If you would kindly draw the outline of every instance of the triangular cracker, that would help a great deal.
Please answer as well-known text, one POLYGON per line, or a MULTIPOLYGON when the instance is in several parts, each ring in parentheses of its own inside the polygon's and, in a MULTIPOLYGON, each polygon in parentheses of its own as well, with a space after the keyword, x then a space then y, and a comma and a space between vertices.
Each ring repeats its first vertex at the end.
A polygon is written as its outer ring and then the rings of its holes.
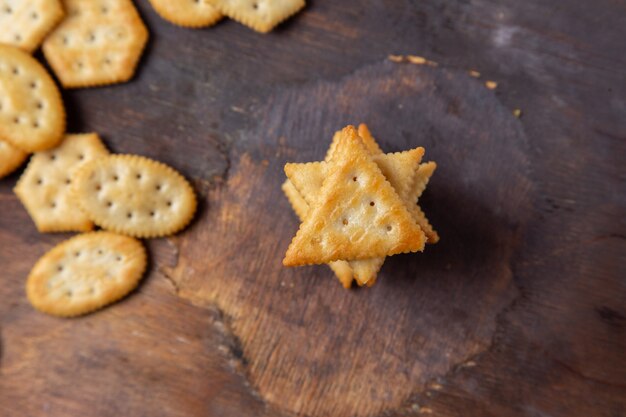
POLYGON ((418 203, 418 202, 430 179, 436 168, 436 163, 431 161, 426 163, 420 164, 416 174, 414 183, 409 198, 412 203, 408 206, 411 213, 424 232, 427 237, 427 242, 432 244, 439 241, 439 237, 437 233, 430 224, 418 203))
MULTIPOLYGON (((283 191, 301 222, 305 219, 308 214, 309 206, 288 178, 282 185, 283 191)), ((333 271, 344 288, 350 288, 353 278, 352 269, 347 261, 338 260, 327 264, 333 271)))
POLYGON ((393 188, 385 178, 375 162, 373 162, 355 128, 350 125, 343 130, 331 162, 332 168, 320 191, 320 196, 311 209, 309 218, 305 219, 288 250, 283 263, 288 266, 323 263, 341 259, 364 259, 423 250, 425 239, 424 234, 412 218, 404 204, 393 188))
MULTIPOLYGON (((412 150, 390 154, 378 154, 372 157, 387 179, 396 190, 406 205, 410 205, 415 201, 408 197, 414 189, 413 184, 424 150, 423 148, 417 148, 412 150)), ((328 174, 330 163, 324 162, 315 162, 303 164, 287 164, 284 171, 307 203, 313 205, 318 196, 324 179, 328 174)), ((374 279, 384 262, 384 257, 349 262, 355 278, 360 285, 366 284, 369 280, 374 279)), ((370 145, 369 152, 380 152, 380 149, 369 133, 365 125, 361 125, 359 130, 369 137, 370 145)), ((337 133, 331 145, 330 153, 332 154, 337 143, 337 133)))

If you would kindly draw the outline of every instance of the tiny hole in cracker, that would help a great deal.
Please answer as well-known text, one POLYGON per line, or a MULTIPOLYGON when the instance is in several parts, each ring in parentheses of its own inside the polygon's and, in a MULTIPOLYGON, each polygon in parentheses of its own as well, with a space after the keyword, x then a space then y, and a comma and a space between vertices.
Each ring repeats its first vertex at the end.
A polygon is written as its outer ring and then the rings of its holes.
POLYGON ((69 290, 66 292, 66 296, 71 297, 72 297, 73 294, 71 290, 69 290))
POLYGON ((42 109, 43 107, 43 103, 40 101, 39 100, 36 104, 36 108, 38 109, 42 109))
POLYGON ((21 42, 22 38, 21 35, 17 34, 16 35, 15 33, 14 38, 16 42, 21 42))
POLYGON ((351 179, 355 182, 357 181, 357 177, 355 176, 351 179))
POLYGON ((103 254, 103 250, 102 249, 98 249, 97 253, 98 255, 102 255, 103 254))
POLYGON ((77 251, 74 253, 75 257, 79 257, 81 254, 81 252, 79 251, 77 251))
POLYGON ((386 228, 386 229, 389 233, 392 229, 392 226, 391 225, 387 225, 386 228))
POLYGON ((344 218, 342 221, 343 225, 346 226, 348 225, 348 220, 344 218))
POLYGON ((63 267, 64 266, 60 265, 57 267, 57 271, 59 272, 63 271, 63 267))
POLYGON ((131 219, 133 215, 131 214, 133 213, 129 212, 127 214, 127 218, 130 219, 131 219))
POLYGON ((375 203, 376 202, 372 201, 368 204, 371 206, 375 206, 375 203))
POLYGON ((33 20, 37 20, 39 17, 38 13, 37 12, 33 12, 31 13, 31 17, 33 20))
POLYGON ((50 156, 50 160, 52 161, 56 160, 56 156, 55 154, 51 154, 50 156))
POLYGON ((65 180, 65 184, 68 185, 71 183, 71 179, 70 178, 66 178, 65 180))
POLYGON ((20 72, 19 68, 17 67, 13 67, 12 72, 14 75, 18 75, 20 72))
POLYGON ((85 158, 84 153, 83 155, 82 153, 78 155, 78 159, 80 160, 84 160, 84 156, 85 158))

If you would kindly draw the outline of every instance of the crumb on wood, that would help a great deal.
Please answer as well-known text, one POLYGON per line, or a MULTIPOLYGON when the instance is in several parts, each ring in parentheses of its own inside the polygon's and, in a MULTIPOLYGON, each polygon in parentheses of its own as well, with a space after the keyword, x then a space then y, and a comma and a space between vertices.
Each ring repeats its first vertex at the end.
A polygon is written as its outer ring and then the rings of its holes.
POLYGON ((481 74, 479 71, 473 70, 469 70, 468 73, 471 77, 478 78, 482 75, 481 74))
POLYGON ((486 81, 485 84, 486 87, 491 90, 495 90, 497 88, 498 84, 497 82, 493 81, 486 81))
POLYGON ((522 110, 518 108, 513 110, 513 114, 516 118, 520 118, 522 114, 522 110))

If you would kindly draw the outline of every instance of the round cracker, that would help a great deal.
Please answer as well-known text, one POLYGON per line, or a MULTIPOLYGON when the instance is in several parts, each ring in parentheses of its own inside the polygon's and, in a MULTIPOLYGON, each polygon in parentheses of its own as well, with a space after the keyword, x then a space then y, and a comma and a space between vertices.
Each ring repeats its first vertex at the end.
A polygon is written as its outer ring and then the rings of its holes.
POLYGON ((0 44, 0 140, 5 140, 17 147, 27 152, 33 152, 48 149, 57 145, 62 139, 65 128, 66 115, 61 96, 57 87, 43 66, 27 53, 15 47, 0 44))
POLYGON ((5 141, 0 141, 0 179, 17 169, 24 161, 28 157, 28 153, 25 152, 17 148, 9 143, 5 141))
POLYGON ((170 235, 182 229, 191 221, 197 205, 195 194, 191 186, 181 174, 164 164, 147 158, 134 155, 112 155, 85 163, 76 174, 72 189, 75 199, 81 208, 94 223, 105 229, 140 238, 160 237, 170 235))
POLYGON ((208 27, 213 25, 223 18, 223 14, 207 0, 182 0, 175 2, 168 0, 150 0, 151 4, 157 13, 164 19, 176 25, 185 27, 194 28, 208 27))
POLYGON ((38 260, 28 278, 26 286, 27 297, 32 305, 38 310, 55 316, 70 317, 89 313, 120 299, 136 288, 146 268, 146 252, 141 242, 133 238, 108 232, 100 231, 76 236, 57 245, 38 260))

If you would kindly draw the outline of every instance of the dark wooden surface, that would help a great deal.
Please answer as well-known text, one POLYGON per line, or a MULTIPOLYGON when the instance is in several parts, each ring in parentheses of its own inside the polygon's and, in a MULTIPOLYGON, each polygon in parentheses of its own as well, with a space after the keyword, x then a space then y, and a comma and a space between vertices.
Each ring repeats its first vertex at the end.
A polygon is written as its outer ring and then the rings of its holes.
POLYGON ((121 303, 81 319, 61 320, 34 312, 24 296, 24 280, 39 255, 69 235, 39 235, 11 190, 20 173, 0 181, 0 416, 418 416, 626 416, 626 41, 626 2, 618 0, 512 1, 314 1, 300 14, 269 35, 259 35, 229 20, 201 31, 180 29, 161 21, 144 0, 138 4, 152 36, 134 82, 114 87, 65 92, 70 132, 98 131, 113 151, 144 154, 171 164, 192 179, 201 198, 200 212, 191 227, 177 237, 147 242, 151 255, 149 272, 137 291, 121 303), (284 162, 321 159, 333 132, 346 124, 366 121, 386 152, 422 145, 439 165, 422 203, 443 239, 423 254, 397 256, 387 261, 374 288, 344 291, 325 267, 283 268, 280 261, 298 224, 279 188, 284 162), (387 61, 388 54, 420 54, 440 63, 437 68, 387 61), (487 79, 499 82, 496 91, 487 90, 481 83, 487 79), (467 75, 468 68, 482 72, 479 81, 467 75), (524 111, 520 120, 511 115, 515 107, 524 111))

